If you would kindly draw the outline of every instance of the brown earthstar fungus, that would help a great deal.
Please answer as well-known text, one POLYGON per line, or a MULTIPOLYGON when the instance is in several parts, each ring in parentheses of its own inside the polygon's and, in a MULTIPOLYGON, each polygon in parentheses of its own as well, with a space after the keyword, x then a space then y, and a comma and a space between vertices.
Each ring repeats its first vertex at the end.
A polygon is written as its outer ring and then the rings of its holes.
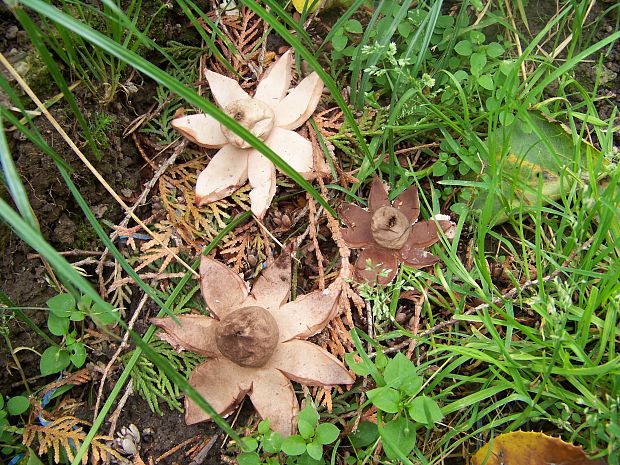
MULTIPOLYGON (((289 302, 291 282, 291 252, 285 252, 261 273, 250 293, 245 282, 222 263, 202 256, 200 270, 202 294, 211 312, 212 317, 200 315, 178 315, 178 324, 173 318, 156 318, 151 321, 163 330, 159 335, 178 350, 188 350, 210 357, 192 372, 189 382, 212 406, 220 415, 228 415, 247 393, 261 418, 269 418, 271 428, 285 436, 294 433, 299 406, 290 380, 308 385, 321 386, 348 385, 354 381, 342 363, 328 352, 305 339, 321 331, 335 315, 340 291, 328 289, 309 293, 289 302)), ((185 401, 186 423, 193 424, 210 419, 209 415, 187 397, 185 401)))
MULTIPOLYGON (((205 74, 216 103, 226 113, 263 142, 306 179, 311 179, 315 177, 312 143, 294 131, 310 117, 317 107, 323 88, 323 83, 315 72, 308 75, 294 88, 289 91, 291 80, 292 55, 290 49, 267 70, 258 84, 254 97, 250 97, 235 80, 209 70, 205 74)), ((200 206, 225 198, 249 180, 252 189, 250 193, 251 210, 259 219, 263 218, 275 193, 276 185, 275 165, 241 138, 207 114, 195 114, 175 118, 170 125, 184 136, 198 145, 219 150, 198 177, 196 188, 196 204, 200 206)))
POLYGON ((432 265, 439 259, 423 249, 440 240, 440 228, 446 236, 451 237, 455 224, 445 215, 439 215, 427 221, 417 221, 420 213, 417 186, 412 186, 404 191, 390 204, 388 193, 379 178, 375 177, 369 194, 367 210, 350 203, 343 204, 340 210, 340 218, 347 227, 341 230, 344 241, 349 247, 363 249, 357 259, 355 266, 355 276, 358 281, 374 284, 385 285, 392 281, 396 273, 399 262, 415 268, 420 268, 432 265))

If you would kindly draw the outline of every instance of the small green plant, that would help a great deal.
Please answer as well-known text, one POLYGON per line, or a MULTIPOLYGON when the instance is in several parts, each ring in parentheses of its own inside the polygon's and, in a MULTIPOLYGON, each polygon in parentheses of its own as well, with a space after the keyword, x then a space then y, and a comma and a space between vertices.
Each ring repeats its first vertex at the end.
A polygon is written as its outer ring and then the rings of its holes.
POLYGON ((105 325, 113 322, 113 316, 99 309, 97 305, 93 303, 91 298, 87 296, 81 296, 78 302, 70 293, 61 293, 47 300, 47 305, 49 309, 47 324, 48 330, 54 335, 63 338, 62 344, 53 344, 43 352, 40 361, 40 371, 43 376, 60 372, 71 365, 77 368, 83 367, 87 357, 85 346, 80 340, 83 321, 87 316, 99 323, 105 325))
POLYGON ((25 450, 22 441, 23 428, 17 426, 11 421, 9 417, 17 417, 27 412, 30 407, 30 403, 27 397, 21 395, 10 397, 5 402, 5 396, 0 393, 0 460, 5 460, 8 462, 15 457, 19 457, 25 450))
POLYGON ((372 375, 377 387, 366 392, 369 402, 377 408, 377 424, 368 424, 349 438, 353 445, 370 444, 380 438, 387 457, 393 461, 408 456, 415 446, 416 431, 421 427, 431 429, 445 417, 437 402, 423 392, 425 384, 423 377, 419 375, 416 367, 406 356, 399 352, 391 360, 378 351, 374 364, 366 355, 360 363, 353 352, 344 356, 351 370, 362 377, 372 375))
POLYGON ((115 118, 114 115, 104 112, 94 112, 93 118, 89 120, 89 127, 94 141, 98 149, 104 150, 109 148, 110 143, 109 136, 110 131, 115 122, 115 118))
POLYGON ((312 402, 307 402, 306 406, 300 411, 298 418, 298 429, 299 433, 283 439, 280 434, 270 430, 268 418, 259 423, 256 436, 244 438, 244 444, 246 451, 240 454, 237 458, 239 465, 274 465, 282 463, 280 453, 287 454, 286 464, 292 465, 317 464, 325 464, 323 457, 324 446, 334 443, 339 437, 340 431, 338 427, 331 423, 319 423, 319 415, 312 402))

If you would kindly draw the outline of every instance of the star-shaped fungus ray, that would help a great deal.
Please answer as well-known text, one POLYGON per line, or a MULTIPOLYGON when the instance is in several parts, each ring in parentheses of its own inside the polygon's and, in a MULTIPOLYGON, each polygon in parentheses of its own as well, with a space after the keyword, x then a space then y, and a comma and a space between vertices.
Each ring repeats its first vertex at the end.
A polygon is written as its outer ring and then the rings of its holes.
MULTIPOLYGON (((249 396, 261 418, 269 418, 272 429, 286 436, 294 433, 299 408, 291 380, 307 385, 324 386, 347 385, 353 383, 353 379, 342 363, 322 348, 304 339, 320 332, 336 313, 340 291, 332 289, 312 292, 289 302, 291 282, 291 258, 289 248, 263 271, 250 291, 243 280, 221 263, 202 256, 200 269, 202 294, 211 312, 212 317, 200 315, 179 315, 174 318, 156 318, 151 321, 164 331, 159 336, 169 342, 178 350, 189 350, 210 357, 192 372, 189 383, 222 415, 228 415, 245 395, 249 396)), ((209 416, 192 401, 186 397, 186 423, 191 424, 207 420, 209 416)))
MULTIPOLYGON (((281 157, 285 162, 306 179, 312 179, 316 176, 312 143, 294 131, 304 123, 316 109, 323 90, 323 83, 315 72, 311 73, 289 92, 291 81, 292 53, 288 51, 264 73, 258 84, 254 97, 250 97, 240 86, 237 81, 209 70, 205 74, 213 97, 218 106, 281 157)), ((178 117, 171 122, 172 127, 194 143, 208 148, 219 149, 205 169, 199 174, 196 187, 196 203, 200 206, 219 200, 228 196, 248 181, 252 187, 250 198, 252 212, 261 220, 275 195, 276 185, 276 172, 273 163, 243 139, 205 113, 178 117)))
POLYGON ((454 225, 446 215, 440 215, 425 221, 418 221, 420 211, 417 187, 413 185, 404 191, 391 204, 386 190, 379 178, 375 177, 371 186, 367 210, 350 203, 343 204, 340 209, 340 217, 346 228, 341 230, 343 238, 349 247, 363 249, 359 255, 355 264, 355 275, 358 281, 381 285, 385 285, 392 281, 396 274, 399 262, 404 263, 411 267, 420 268, 432 265, 439 260, 424 249, 436 243, 443 233, 449 238, 453 237, 454 225))

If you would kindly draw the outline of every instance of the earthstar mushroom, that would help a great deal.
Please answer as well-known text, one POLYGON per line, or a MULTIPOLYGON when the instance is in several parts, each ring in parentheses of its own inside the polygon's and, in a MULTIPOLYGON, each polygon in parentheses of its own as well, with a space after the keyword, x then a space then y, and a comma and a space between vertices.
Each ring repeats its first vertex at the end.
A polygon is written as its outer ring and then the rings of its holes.
MULTIPOLYGON (((323 88, 323 83, 315 72, 307 76, 294 88, 289 91, 291 80, 292 55, 290 49, 267 70, 259 82, 254 96, 250 97, 235 80, 209 70, 205 74, 216 103, 229 116, 235 120, 263 142, 306 179, 311 179, 315 177, 312 143, 294 131, 308 119, 317 107, 323 88)), ((250 194, 251 210, 258 218, 262 219, 275 193, 276 183, 275 165, 242 138, 207 114, 195 114, 175 118, 170 125, 192 142, 205 147, 219 149, 205 169, 199 174, 196 187, 196 204, 201 206, 227 197, 249 180, 252 187, 250 194)))
POLYGON ((413 185, 404 191, 391 204, 386 190, 379 178, 374 177, 368 200, 368 209, 366 210, 354 204, 344 203, 340 209, 340 218, 347 227, 341 230, 344 241, 349 247, 363 249, 357 259, 355 266, 355 277, 362 282, 367 281, 372 284, 386 285, 395 277, 399 261, 416 269, 432 265, 439 259, 423 249, 440 240, 440 228, 449 239, 453 236, 455 224, 445 215, 439 215, 426 221, 418 221, 420 211, 417 187, 413 185))
MULTIPOLYGON (((173 318, 157 318, 150 320, 164 331, 159 333, 160 338, 167 341, 178 350, 188 350, 210 357, 192 372, 189 382, 212 406, 220 415, 228 415, 247 393, 261 418, 269 418, 271 428, 286 437, 296 431, 296 419, 299 408, 291 380, 307 385, 330 386, 353 383, 353 379, 342 363, 332 355, 313 343, 303 340, 321 331, 335 315, 340 291, 329 289, 308 293, 289 303, 291 280, 291 255, 286 251, 261 273, 250 293, 245 282, 222 263, 202 256, 200 269, 202 294, 213 317, 198 315, 177 315, 178 323, 173 318)), ((185 398, 186 424, 194 424, 211 418, 188 397, 185 398)))

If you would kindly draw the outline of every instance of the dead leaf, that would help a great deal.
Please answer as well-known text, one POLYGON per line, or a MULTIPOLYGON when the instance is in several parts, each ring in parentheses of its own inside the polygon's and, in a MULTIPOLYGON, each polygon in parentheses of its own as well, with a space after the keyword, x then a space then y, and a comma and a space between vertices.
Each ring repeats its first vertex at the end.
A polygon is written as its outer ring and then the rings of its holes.
MULTIPOLYGON (((489 192, 483 191, 478 194, 473 203, 474 208, 482 208, 488 195, 495 197, 492 210, 495 224, 500 224, 506 221, 511 213, 521 208, 525 209, 529 206, 536 205, 540 182, 543 206, 559 198, 562 192, 570 191, 571 186, 575 181, 572 176, 574 153, 577 147, 570 133, 565 126, 532 109, 509 125, 499 128, 493 139, 496 150, 500 153, 506 153, 499 158, 501 178, 498 188, 499 192, 489 192), (502 198, 509 202, 506 207, 502 202, 502 198)), ((586 159, 597 171, 597 178, 605 177, 605 163, 599 165, 603 153, 581 138, 579 144, 580 157, 584 164, 581 168, 585 174, 581 181, 587 184, 588 168, 585 164, 586 159)))
POLYGON ((560 465, 607 465, 603 459, 591 460, 586 456, 582 448, 567 443, 558 438, 551 437, 539 432, 530 432, 519 431, 499 435, 480 449, 471 457, 470 465, 549 465, 553 464, 560 465))

